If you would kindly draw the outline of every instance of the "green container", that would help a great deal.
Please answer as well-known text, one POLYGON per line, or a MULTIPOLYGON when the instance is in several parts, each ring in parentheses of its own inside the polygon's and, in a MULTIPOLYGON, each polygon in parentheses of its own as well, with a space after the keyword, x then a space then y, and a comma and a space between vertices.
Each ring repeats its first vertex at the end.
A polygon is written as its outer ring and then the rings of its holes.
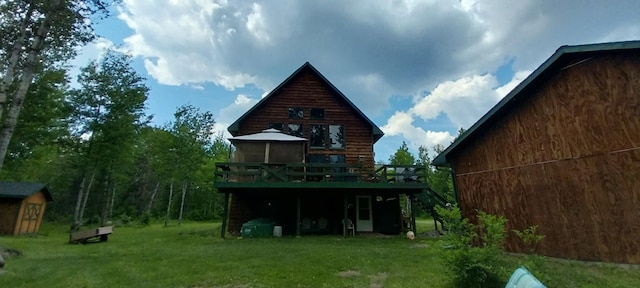
POLYGON ((273 229, 275 225, 275 221, 273 219, 265 218, 258 218, 249 221, 243 224, 241 229, 241 233, 242 237, 269 237, 273 236, 273 229))

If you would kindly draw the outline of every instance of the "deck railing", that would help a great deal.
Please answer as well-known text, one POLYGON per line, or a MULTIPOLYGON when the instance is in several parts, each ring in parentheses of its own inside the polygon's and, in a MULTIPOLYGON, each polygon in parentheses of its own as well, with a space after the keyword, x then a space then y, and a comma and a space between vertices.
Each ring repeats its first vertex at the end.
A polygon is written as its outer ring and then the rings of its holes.
POLYGON ((424 165, 384 165, 380 166, 374 171, 365 168, 361 165, 357 164, 315 163, 251 163, 228 162, 224 163, 216 163, 215 181, 220 182, 361 182, 394 183, 426 182, 427 172, 424 165))

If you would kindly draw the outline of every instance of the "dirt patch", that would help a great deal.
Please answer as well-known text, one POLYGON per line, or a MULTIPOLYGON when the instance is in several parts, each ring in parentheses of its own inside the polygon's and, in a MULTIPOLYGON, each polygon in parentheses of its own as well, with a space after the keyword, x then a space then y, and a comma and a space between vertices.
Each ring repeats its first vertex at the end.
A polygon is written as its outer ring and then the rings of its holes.
POLYGON ((370 280, 370 288, 380 288, 384 287, 384 283, 388 276, 389 275, 385 272, 380 272, 382 273, 377 273, 379 274, 369 276, 370 280))
POLYGON ((429 246, 428 244, 424 243, 416 243, 418 244, 414 244, 409 247, 411 248, 428 248, 429 246))
POLYGON ((344 271, 341 271, 337 273, 338 276, 346 278, 351 277, 355 277, 360 276, 360 272, 355 270, 348 270, 344 271))
POLYGON ((18 250, 10 248, 1 248, 0 246, 0 254, 4 257, 6 258, 20 256, 22 255, 22 252, 18 250))

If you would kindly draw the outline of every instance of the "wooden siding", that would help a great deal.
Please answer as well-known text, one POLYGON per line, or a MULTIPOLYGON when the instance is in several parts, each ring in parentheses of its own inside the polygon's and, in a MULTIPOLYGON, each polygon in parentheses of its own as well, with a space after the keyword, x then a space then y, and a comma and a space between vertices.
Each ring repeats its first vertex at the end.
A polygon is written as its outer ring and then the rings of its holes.
POLYGON ((327 85, 309 69, 302 71, 275 95, 271 95, 263 105, 258 107, 239 124, 238 135, 244 135, 256 133, 268 128, 268 123, 303 124, 304 138, 310 139, 310 125, 314 124, 337 125, 343 125, 345 133, 345 149, 307 149, 307 154, 336 154, 345 155, 346 163, 358 163, 360 155, 364 156, 364 164, 372 171, 374 167, 373 150, 373 130, 370 124, 360 117, 339 95, 335 95, 327 85), (288 119, 288 111, 289 107, 304 107, 304 119, 288 119), (311 108, 325 108, 325 119, 310 119, 311 108))
MULTIPOLYGON (((640 80, 640 52, 596 56, 557 72, 544 83, 525 96, 525 100, 501 118, 495 124, 452 155, 461 207, 467 217, 477 208, 509 218, 507 230, 522 229, 532 225, 540 225, 540 233, 546 236, 537 251, 543 255, 574 259, 640 264, 640 187, 640 80)), ((507 249, 516 252, 527 252, 511 232, 507 242, 507 249)))
POLYGON ((14 232, 15 235, 23 234, 27 234, 38 233, 46 206, 46 198, 42 192, 36 192, 36 193, 22 200, 15 227, 14 232), (31 205, 37 205, 37 210, 30 210, 29 207, 31 205))
POLYGON ((12 235, 16 224, 16 221, 21 204, 20 199, 2 198, 0 201, 0 235, 12 235))

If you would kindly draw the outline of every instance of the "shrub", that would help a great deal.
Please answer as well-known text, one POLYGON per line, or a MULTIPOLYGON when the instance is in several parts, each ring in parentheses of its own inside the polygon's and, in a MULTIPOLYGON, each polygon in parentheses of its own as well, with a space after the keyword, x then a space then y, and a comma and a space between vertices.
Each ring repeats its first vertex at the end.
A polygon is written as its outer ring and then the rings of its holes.
POLYGON ((512 230, 515 234, 529 249, 529 254, 534 254, 537 247, 540 242, 544 237, 544 235, 537 234, 538 225, 533 225, 521 231, 519 230, 512 230))
POLYGON ((139 220, 141 225, 146 226, 150 224, 150 217, 151 219, 150 213, 144 213, 140 216, 140 220, 139 220))
POLYGON ((504 242, 506 218, 500 216, 492 215, 478 210, 478 225, 474 225, 461 215, 460 210, 456 205, 449 209, 440 207, 436 208, 449 232, 450 249, 446 256, 447 271, 452 278, 452 287, 503 287, 507 283, 499 277, 504 270, 502 258, 502 250, 504 242), (476 247, 473 243, 482 244, 476 247))

